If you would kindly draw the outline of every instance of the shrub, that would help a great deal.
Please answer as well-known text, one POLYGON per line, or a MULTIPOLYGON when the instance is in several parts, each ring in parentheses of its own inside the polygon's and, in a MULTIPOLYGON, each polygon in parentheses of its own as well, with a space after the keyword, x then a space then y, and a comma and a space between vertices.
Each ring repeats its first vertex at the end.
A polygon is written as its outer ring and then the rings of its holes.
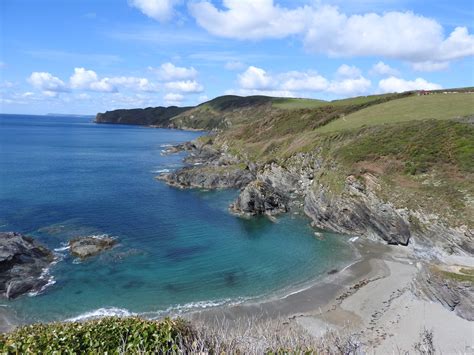
POLYGON ((168 318, 158 322, 134 318, 108 318, 85 322, 72 322, 30 325, 21 327, 11 333, 0 335, 0 353, 4 354, 47 353, 109 353, 113 354, 130 353, 145 353, 158 351, 162 353, 175 353, 186 349, 187 344, 192 344, 195 337, 195 333, 188 323, 181 319, 172 320, 168 318))

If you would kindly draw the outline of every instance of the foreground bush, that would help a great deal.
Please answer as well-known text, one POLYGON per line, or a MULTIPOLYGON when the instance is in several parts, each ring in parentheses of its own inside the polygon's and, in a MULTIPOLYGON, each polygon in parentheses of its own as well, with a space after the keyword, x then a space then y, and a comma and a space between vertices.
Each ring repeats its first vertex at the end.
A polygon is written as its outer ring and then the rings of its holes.
POLYGON ((0 335, 0 353, 22 354, 27 353, 37 354, 42 353, 74 353, 78 354, 85 353, 142 353, 155 352, 166 353, 187 352, 187 344, 192 345, 194 341, 195 335, 189 324, 181 319, 172 320, 167 318, 161 321, 149 321, 137 318, 104 318, 99 320, 95 320, 82 323, 77 322, 73 323, 38 324, 21 327, 11 333, 0 335))

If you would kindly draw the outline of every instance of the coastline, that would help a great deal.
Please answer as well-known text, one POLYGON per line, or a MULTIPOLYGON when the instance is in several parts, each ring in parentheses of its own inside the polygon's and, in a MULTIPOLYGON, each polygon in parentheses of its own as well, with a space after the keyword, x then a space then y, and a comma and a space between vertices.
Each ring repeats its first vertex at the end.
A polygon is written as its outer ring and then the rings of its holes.
POLYGON ((359 258, 337 273, 316 281, 309 287, 280 298, 269 298, 256 302, 246 302, 241 304, 210 309, 185 314, 184 317, 192 321, 225 324, 231 327, 236 324, 245 324, 250 318, 254 322, 264 322, 268 320, 274 320, 284 325, 297 325, 314 337, 322 337, 330 331, 355 335, 362 345, 371 349, 372 354, 398 354, 413 350, 413 345, 419 341, 420 334, 424 329, 433 331, 435 348, 442 353, 474 353, 474 323, 460 317, 437 302, 430 301, 417 294, 413 282, 421 267, 421 261, 417 261, 411 248, 392 246, 360 238, 354 243, 359 253, 359 258))

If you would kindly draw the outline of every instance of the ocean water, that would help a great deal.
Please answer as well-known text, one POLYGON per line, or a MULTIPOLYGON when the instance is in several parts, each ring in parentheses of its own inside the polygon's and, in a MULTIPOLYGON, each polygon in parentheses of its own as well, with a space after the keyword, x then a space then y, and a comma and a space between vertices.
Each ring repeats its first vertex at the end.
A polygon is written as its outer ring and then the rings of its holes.
POLYGON ((52 284, 38 294, 0 303, 9 307, 25 322, 61 320, 96 314, 123 314, 138 313, 150 317, 277 294, 302 285, 347 262, 352 257, 345 237, 323 232, 321 238, 316 238, 306 217, 287 214, 272 222, 265 218, 242 219, 230 214, 226 208, 237 195, 237 191, 206 191, 173 189, 153 178, 160 172, 181 167, 183 154, 163 156, 161 152, 166 146, 196 138, 201 133, 131 126, 94 124, 88 118, 12 115, 0 115, 0 230, 21 232, 34 236, 58 253, 58 262, 48 270, 52 284), (117 247, 94 258, 81 262, 72 258, 64 248, 66 241, 74 236, 112 235, 120 240, 117 247))

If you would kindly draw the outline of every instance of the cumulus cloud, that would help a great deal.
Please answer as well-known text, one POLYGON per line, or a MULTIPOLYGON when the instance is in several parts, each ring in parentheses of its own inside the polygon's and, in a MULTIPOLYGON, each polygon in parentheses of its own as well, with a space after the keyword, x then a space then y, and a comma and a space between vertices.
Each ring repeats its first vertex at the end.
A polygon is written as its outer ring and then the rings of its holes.
POLYGON ((84 68, 75 68, 74 73, 70 78, 70 84, 72 88, 108 93, 115 92, 122 88, 129 89, 136 91, 152 92, 157 90, 156 85, 152 84, 149 80, 145 78, 120 76, 121 77, 106 77, 99 80, 97 73, 92 70, 88 70, 84 68))
POLYGON ((474 37, 466 27, 457 27, 446 37, 442 26, 435 20, 409 12, 392 11, 381 14, 371 13, 348 15, 340 11, 338 7, 329 5, 319 6, 317 1, 314 6, 301 6, 290 9, 275 4, 273 0, 222 0, 223 9, 218 8, 209 1, 202 0, 188 4, 189 9, 199 25, 214 35, 227 38, 256 40, 267 38, 282 38, 296 34, 302 36, 305 46, 309 51, 339 57, 362 56, 379 56, 403 60, 415 63, 429 61, 444 62, 474 55, 474 37))
POLYGON ((222 0, 224 10, 220 10, 209 1, 192 2, 188 5, 190 12, 195 18, 198 24, 209 32, 220 37, 243 39, 283 38, 289 35, 301 33, 304 30, 306 23, 309 19, 310 7, 301 7, 291 10, 274 4, 273 0, 222 0))
POLYGON ((429 82, 422 78, 417 78, 411 81, 392 76, 385 79, 380 80, 379 84, 379 88, 381 92, 386 93, 398 92, 402 92, 414 90, 435 90, 442 89, 442 86, 438 84, 429 82))
POLYGON ((328 86, 328 80, 322 76, 315 72, 303 72, 293 71, 281 75, 281 83, 280 85, 282 89, 292 91, 324 91, 328 86))
POLYGON ((422 62, 412 63, 412 68, 417 71, 430 72, 438 71, 447 69, 449 66, 449 62, 442 62, 424 61, 426 62, 422 62))
POLYGON ((60 79, 47 72, 33 72, 28 79, 28 82, 34 87, 45 92, 52 93, 65 92, 69 91, 67 85, 60 79))
POLYGON ((305 92, 326 92, 346 96, 366 93, 371 88, 371 81, 363 77, 359 69, 355 67, 351 67, 344 65, 337 70, 335 80, 329 80, 323 76, 314 71, 293 71, 282 73, 278 73, 273 75, 261 68, 251 66, 244 72, 238 76, 238 83, 241 89, 228 91, 228 93, 233 93, 243 95, 270 95, 290 97, 295 97, 305 92))
POLYGON ((384 76, 386 75, 391 76, 395 76, 399 75, 399 71, 393 68, 381 61, 380 61, 374 65, 371 70, 370 73, 374 75, 380 75, 384 76))
POLYGON ((149 17, 162 22, 169 20, 173 16, 174 10, 174 6, 180 1, 176 0, 129 0, 129 4, 134 7, 138 9, 144 14, 149 17))
POLYGON ((249 66, 247 70, 243 73, 238 75, 238 81, 240 86, 244 89, 267 89, 271 88, 274 84, 273 79, 269 76, 265 70, 254 66, 249 66))
POLYGON ((168 105, 172 105, 176 106, 180 104, 183 101, 184 97, 183 95, 175 93, 167 93, 164 97, 165 104, 168 105))
POLYGON ((339 95, 346 96, 352 96, 367 93, 371 86, 371 81, 361 76, 359 77, 340 80, 332 81, 326 91, 339 95))
POLYGON ((343 64, 338 68, 336 72, 337 76, 341 77, 352 78, 356 78, 360 77, 362 73, 360 69, 354 66, 350 66, 346 64, 343 64))
POLYGON ((152 71, 157 74, 160 79, 169 81, 176 80, 193 79, 197 77, 198 73, 196 69, 192 67, 187 68, 185 67, 179 67, 169 62, 163 64, 158 68, 149 67, 148 69, 152 71))
POLYGON ((203 86, 196 81, 194 80, 189 80, 185 81, 179 81, 169 82, 164 85, 168 89, 184 93, 199 93, 203 91, 204 90, 203 86))

